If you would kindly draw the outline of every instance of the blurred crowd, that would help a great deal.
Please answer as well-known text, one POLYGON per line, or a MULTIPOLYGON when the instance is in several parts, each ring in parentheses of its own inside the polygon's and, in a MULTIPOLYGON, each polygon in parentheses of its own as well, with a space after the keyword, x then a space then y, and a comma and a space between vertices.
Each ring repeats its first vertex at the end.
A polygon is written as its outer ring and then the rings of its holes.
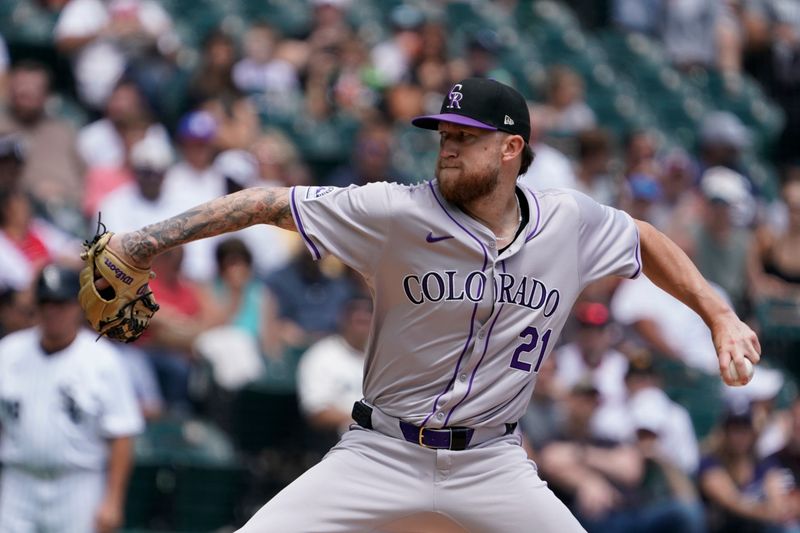
MULTIPOLYGON (((558 347, 541 368, 530 410, 520 425, 543 475, 591 531, 800 531, 800 402, 793 400, 797 375, 790 360, 800 345, 800 9, 796 0, 568 0, 587 30, 638 33, 654 40, 680 73, 718 72, 731 91, 743 77, 755 79, 784 113, 783 133, 764 151, 778 170, 777 196, 752 179, 741 159, 754 143, 749 129, 735 113, 712 110, 700 120, 696 146, 671 146, 657 129, 634 129, 619 136, 596 118, 581 73, 554 57, 538 87, 529 87, 535 160, 520 182, 534 189, 568 186, 653 224, 678 243, 702 272, 764 336, 764 360, 750 386, 722 390, 710 334, 697 315, 646 280, 607 280, 587 288, 558 347)), ((289 33, 267 18, 215 26, 195 44, 186 42, 179 30, 182 21, 156 0, 31 0, 21 3, 54 17, 53 50, 70 66, 67 78, 42 58, 14 54, 14 42, 0 40, 0 336, 33 325, 38 318, 30 284, 49 262, 79 268, 80 245, 100 222, 115 233, 133 230, 225 194, 259 185, 357 185, 379 180, 413 183, 432 178, 436 136, 409 126, 410 118, 435 111, 454 82, 468 76, 490 77, 513 84, 521 81, 500 62, 505 46, 501 33, 478 26, 453 40, 446 16, 448 4, 488 5, 523 34, 530 0, 391 2, 372 19, 354 21, 355 0, 308 0, 302 30, 289 33)), ((120 348, 146 419, 153 421, 166 413, 205 416, 216 399, 257 383, 296 391, 306 424, 332 435, 347 430, 352 402, 360 397, 362 354, 368 337, 371 305, 360 277, 333 259, 315 263, 293 234, 263 225, 173 250, 156 258, 152 288, 162 308, 141 341, 120 348)))

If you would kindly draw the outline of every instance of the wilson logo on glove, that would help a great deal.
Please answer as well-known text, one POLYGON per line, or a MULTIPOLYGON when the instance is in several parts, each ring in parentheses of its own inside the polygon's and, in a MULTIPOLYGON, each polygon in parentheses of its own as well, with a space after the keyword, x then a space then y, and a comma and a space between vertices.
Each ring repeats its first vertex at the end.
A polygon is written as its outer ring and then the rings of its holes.
POLYGON ((104 262, 120 281, 129 285, 133 282, 133 277, 126 275, 123 271, 107 258, 105 258, 104 262))

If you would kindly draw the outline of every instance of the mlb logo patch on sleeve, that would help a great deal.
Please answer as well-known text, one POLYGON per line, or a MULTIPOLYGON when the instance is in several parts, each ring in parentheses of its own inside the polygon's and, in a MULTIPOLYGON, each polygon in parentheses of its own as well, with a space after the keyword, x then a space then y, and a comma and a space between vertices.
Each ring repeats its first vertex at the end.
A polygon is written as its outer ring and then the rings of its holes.
POLYGON ((306 193, 304 200, 312 200, 326 195, 334 191, 337 187, 329 186, 318 186, 316 187, 308 187, 306 193))

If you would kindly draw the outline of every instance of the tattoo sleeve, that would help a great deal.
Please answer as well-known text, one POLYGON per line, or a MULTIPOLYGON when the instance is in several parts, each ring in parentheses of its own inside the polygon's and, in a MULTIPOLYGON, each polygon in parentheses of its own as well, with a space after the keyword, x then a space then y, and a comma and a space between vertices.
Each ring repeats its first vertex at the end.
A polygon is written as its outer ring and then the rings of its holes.
POLYGON ((151 258, 171 248, 193 241, 234 231, 257 224, 269 224, 288 230, 297 231, 290 210, 289 197, 290 189, 277 187, 247 189, 207 202, 166 220, 149 225, 139 230, 124 234, 121 243, 122 249, 136 264, 149 264, 151 258))

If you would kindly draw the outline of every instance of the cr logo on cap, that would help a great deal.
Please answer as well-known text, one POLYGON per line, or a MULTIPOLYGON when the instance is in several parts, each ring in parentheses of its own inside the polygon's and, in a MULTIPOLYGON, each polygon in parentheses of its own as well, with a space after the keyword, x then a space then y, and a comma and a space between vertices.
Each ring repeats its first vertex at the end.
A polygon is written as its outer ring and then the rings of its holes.
POLYGON ((459 101, 460 102, 463 97, 463 93, 459 92, 462 87, 462 84, 455 84, 449 94, 450 102, 446 109, 455 109, 453 108, 461 109, 459 101))

